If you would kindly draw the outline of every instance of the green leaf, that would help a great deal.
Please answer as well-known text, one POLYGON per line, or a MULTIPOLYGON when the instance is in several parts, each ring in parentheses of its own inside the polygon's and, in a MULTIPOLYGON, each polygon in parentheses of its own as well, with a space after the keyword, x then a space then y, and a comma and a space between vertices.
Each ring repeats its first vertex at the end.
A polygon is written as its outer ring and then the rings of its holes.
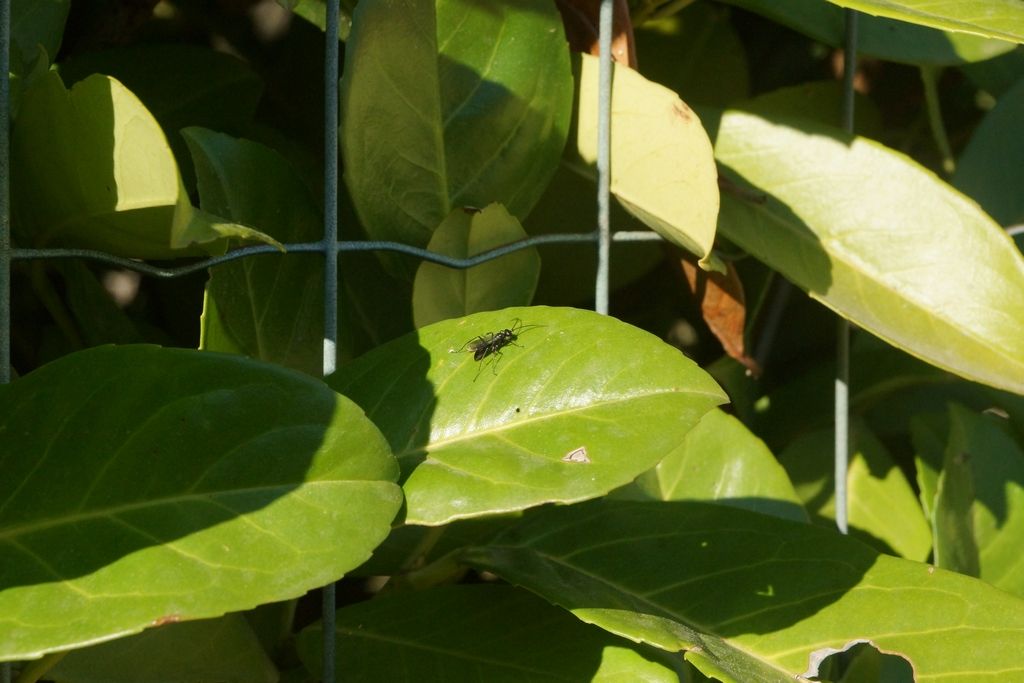
POLYGON ((1024 446, 1010 434, 1005 419, 989 415, 979 415, 955 404, 950 407, 950 438, 947 447, 947 461, 959 457, 969 469, 974 491, 974 501, 968 522, 973 519, 973 531, 979 555, 981 579, 1018 596, 1024 596, 1024 568, 1020 561, 1020 549, 1024 539, 1024 446))
MULTIPOLYGON (((737 104, 737 108, 769 120, 801 118, 809 118, 827 125, 842 120, 844 94, 842 83, 834 80, 822 81, 809 81, 793 86, 779 88, 737 104)), ((871 98, 856 92, 854 98, 854 108, 856 112, 854 132, 858 135, 877 139, 884 135, 885 131, 879 106, 871 98)))
MULTIPOLYGON (((628 67, 615 65, 613 77, 611 136, 611 191, 626 210, 667 239, 700 257, 704 266, 709 263, 719 206, 717 172, 708 136, 696 114, 673 92, 647 79, 628 67)), ((574 66, 578 80, 578 91, 569 162, 589 174, 595 173, 598 153, 598 58, 588 55, 574 55, 574 66)))
POLYGON ((1020 136, 1020 121, 1024 119, 1024 78, 999 99, 995 107, 989 112, 975 131, 958 162, 952 182, 957 188, 977 201, 997 221, 1006 226, 1024 222, 1024 184, 1016 171, 1024 166, 1024 136, 1020 136))
POLYGON ((192 188, 194 183, 189 153, 181 132, 186 127, 199 126, 222 132, 238 133, 251 122, 263 89, 262 81, 250 66, 237 57, 205 47, 181 44, 146 44, 77 54, 59 65, 59 73, 69 86, 97 72, 114 77, 135 94, 160 124, 175 155, 187 187, 192 188))
MULTIPOLYGON (((902 471, 893 461, 884 445, 864 425, 858 425, 852 436, 847 478, 848 500, 848 519, 851 534, 876 546, 881 550, 895 553, 912 560, 924 561, 931 550, 931 532, 913 490, 902 471)), ((834 435, 832 430, 811 432, 794 442, 779 455, 779 459, 791 478, 798 494, 811 513, 830 527, 835 515, 833 450, 834 435)))
POLYGON ((67 90, 56 72, 51 71, 23 91, 18 120, 12 132, 12 191, 15 224, 26 243, 36 247, 55 246, 92 248, 134 258, 169 258, 204 253, 191 245, 200 244, 206 251, 223 251, 226 236, 274 242, 259 232, 193 208, 185 192, 176 162, 158 123, 135 96, 115 79, 97 74, 67 90))
POLYGON ((915 415, 910 422, 910 433, 914 450, 914 463, 920 503, 926 518, 930 520, 934 520, 935 501, 938 489, 940 475, 943 467, 945 446, 948 439, 948 425, 943 416, 932 413, 915 415))
MULTIPOLYGON (((593 243, 558 243, 537 246, 542 264, 535 300, 551 305, 575 305, 585 307, 594 297, 597 263, 593 243)), ((527 232, 533 236, 565 233, 567 226, 596 226, 596 182, 577 173, 563 163, 553 177, 545 193, 523 225, 527 232)), ((612 292, 640 278, 665 261, 663 245, 653 242, 628 242, 615 250, 609 275, 609 288, 612 292)), ((622 230, 641 230, 646 227, 623 209, 618 203, 612 202, 609 207, 613 233, 622 230)))
POLYGON ((1012 87, 1024 77, 1024 46, 1018 45, 1014 50, 1003 55, 981 62, 968 63, 960 66, 959 70, 963 72, 973 84, 995 98, 1000 98, 1012 87))
POLYGON ((682 95, 691 103, 723 107, 737 100, 748 97, 750 88, 747 60, 742 43, 729 18, 729 10, 715 3, 691 3, 678 14, 654 21, 645 22, 636 29, 636 47, 639 70, 648 79, 655 81, 682 95), (707 64, 716 64, 714 69, 707 68, 707 64))
POLYGON ((934 540, 934 562, 937 566, 974 577, 980 576, 979 554, 973 526, 973 507, 975 496, 970 454, 966 449, 965 436, 962 428, 955 427, 946 450, 942 469, 936 481, 932 525, 934 540))
POLYGON ((1017 0, 911 0, 828 0, 833 4, 879 16, 886 17, 924 26, 985 36, 1024 44, 1024 6, 1017 0))
POLYGON ((219 681, 225 683, 278 683, 278 673, 243 616, 235 613, 216 619, 170 624, 132 636, 70 652, 45 676, 60 683, 138 683, 142 681, 159 681, 163 683, 193 683, 197 681, 219 681))
MULTIPOLYGON (((382 598, 355 604, 337 611, 337 681, 441 682, 486 680, 495 683, 587 681, 623 681, 678 682, 678 676, 635 645, 583 623, 568 613, 526 592, 501 585, 458 585, 382 598)), ((298 653, 311 673, 321 671, 322 629, 319 623, 305 629, 297 638, 298 653)))
POLYGON ((330 385, 362 406, 391 444, 401 467, 407 507, 405 523, 434 526, 458 519, 519 510, 549 502, 571 503, 599 496, 629 482, 662 459, 706 411, 727 399, 712 379, 678 351, 645 332, 605 316, 582 310, 536 307, 482 313, 425 327, 375 350, 345 366, 327 380, 330 385), (507 329, 516 331, 518 340, 476 361, 470 341, 507 329))
MULTIPOLYGON (((947 33, 930 28, 867 14, 858 16, 858 53, 886 60, 912 64, 951 65, 985 60, 1012 50, 1013 45, 1002 40, 994 40, 957 32, 947 33)), ((833 47, 842 47, 844 43, 845 17, 841 8, 819 0, 724 0, 730 4, 755 12, 833 47)), ((952 6, 970 4, 956 0, 945 4, 952 6)), ((1001 0, 1009 3, 1016 0, 1001 0)))
POLYGON ((1024 672, 1019 653, 1024 643, 1024 602, 975 579, 883 555, 854 540, 824 529, 724 506, 690 502, 640 503, 600 501, 566 508, 553 507, 526 513, 523 521, 493 543, 466 551, 463 560, 536 592, 582 619, 620 635, 671 651, 687 650, 685 657, 704 672, 725 681, 778 683, 814 675, 820 660, 832 650, 866 640, 883 650, 909 659, 919 680, 1011 680, 1024 672))
POLYGON ((84 346, 89 347, 109 343, 122 344, 137 343, 145 341, 139 331, 125 312, 112 300, 111 296, 98 281, 96 275, 83 263, 77 260, 55 261, 53 266, 63 280, 68 306, 74 318, 84 346))
MULTIPOLYGON (((540 258, 535 247, 518 251, 465 270, 451 268, 424 261, 417 271, 413 287, 413 313, 416 326, 422 327, 432 323, 477 312, 530 304, 537 286, 540 268, 540 258)), ((457 208, 441 223, 428 245, 429 251, 457 258, 466 258, 527 237, 518 220, 499 204, 492 204, 483 209, 457 208)))
POLYGON ((346 47, 341 99, 342 114, 341 143, 345 161, 346 181, 361 221, 371 237, 424 246, 439 223, 455 208, 500 202, 521 221, 540 197, 557 165, 567 136, 573 86, 560 14, 549 0, 522 0, 514 4, 491 5, 470 0, 437 0, 416 0, 363 0, 357 5, 352 32, 346 47))
POLYGON ((387 534, 401 501, 396 465, 381 435, 354 404, 328 390, 322 382, 281 368, 233 356, 145 346, 100 347, 61 358, 0 389, 0 541, 5 562, 0 566, 0 660, 25 659, 137 632, 149 626, 210 617, 300 595, 361 564, 387 534))
MULTIPOLYGON (((211 306, 222 333, 202 337, 202 348, 218 351, 241 351, 247 355, 319 376, 322 371, 323 307, 323 257, 318 254, 271 254, 249 257, 211 268, 206 305, 211 306)), ((307 242, 319 239, 323 222, 312 196, 288 161, 276 152, 257 143, 198 128, 182 131, 195 159, 202 208, 252 226, 283 242, 307 242)))
POLYGON ((41 46, 52 60, 57 54, 61 44, 66 20, 70 7, 70 0, 12 0, 10 4, 10 32, 12 47, 16 49, 19 57, 26 62, 32 62, 37 56, 37 47, 41 46))
POLYGON ((765 445, 737 419, 717 409, 707 412, 679 445, 654 468, 636 479, 636 488, 653 500, 705 500, 799 521, 807 521, 807 515, 785 471, 765 445))
POLYGON ((802 119, 773 122, 745 112, 727 111, 716 126, 716 157, 734 182, 745 182, 770 195, 763 203, 725 198, 719 228, 726 237, 778 271, 830 308, 888 342, 928 362, 967 378, 1018 393, 1024 393, 1024 258, 1004 232, 972 202, 908 158, 877 143, 802 119))

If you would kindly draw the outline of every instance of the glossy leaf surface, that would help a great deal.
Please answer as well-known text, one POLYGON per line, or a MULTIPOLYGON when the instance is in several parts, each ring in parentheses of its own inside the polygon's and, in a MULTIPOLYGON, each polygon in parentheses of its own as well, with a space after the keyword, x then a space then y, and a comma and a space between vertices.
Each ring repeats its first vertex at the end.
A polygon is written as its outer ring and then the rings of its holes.
POLYGON ((364 561, 386 535, 401 500, 395 463, 382 436, 352 403, 328 390, 320 381, 280 368, 233 356, 146 346, 100 347, 64 357, 0 389, 0 509, 0 543, 5 561, 0 567, 0 660, 24 659, 138 632, 145 627, 219 615, 298 595, 337 578, 364 561))
POLYGON ((536 307, 505 309, 437 323, 388 344, 339 369, 327 383, 362 406, 387 438, 400 464, 407 505, 406 523, 436 526, 457 519, 519 510, 549 502, 569 503, 596 497, 627 483, 660 461, 708 409, 727 400, 714 381, 681 353, 647 333, 608 317, 575 309, 536 307), (518 339, 475 361, 472 343, 506 330, 514 331, 518 339))
POLYGON ((32 245, 94 248, 125 256, 143 258, 165 258, 202 253, 193 246, 197 244, 210 251, 223 250, 226 237, 272 241, 251 228, 228 222, 194 208, 186 195, 176 163, 161 127, 134 94, 113 78, 95 74, 67 90, 57 73, 50 71, 23 92, 18 121, 12 134, 12 193, 17 226, 25 242, 32 245))
MULTIPOLYGON (((251 357, 269 361, 317 376, 322 373, 323 305, 323 257, 318 254, 273 254, 248 257, 210 268, 205 316, 216 316, 220 330, 229 340, 203 334, 202 349, 243 353, 251 357)), ((314 199, 289 162, 276 152, 257 143, 198 128, 189 128, 183 132, 195 159, 202 208, 252 226, 284 242, 307 242, 319 239, 323 223, 314 199)))
POLYGON ((1024 222, 1024 182, 1019 171, 1024 165, 1024 137, 1020 133, 1020 123, 1024 118, 1024 79, 999 98, 995 107, 985 117, 974 133, 958 162, 952 182, 956 187, 977 201, 991 215, 1005 227, 1024 222))
MULTIPOLYGON (((879 12, 858 15, 858 52, 881 59, 912 64, 928 64, 941 65, 983 61, 1012 50, 1012 43, 961 33, 948 33, 924 26, 871 15, 879 12)), ((843 9, 822 0, 787 0, 781 3, 774 0, 724 0, 730 4, 758 13, 833 47, 842 48, 844 39, 845 23, 843 9)), ((954 0, 943 4, 970 4, 954 0)), ((996 0, 1011 3, 1016 0, 996 0)))
MULTIPOLYGON (((913 489, 882 443, 862 425, 858 425, 852 434, 847 479, 848 500, 847 511, 851 534, 875 545, 882 550, 890 551, 912 560, 925 561, 931 548, 931 534, 913 489)), ((834 432, 830 429, 810 433, 798 439, 779 454, 779 458, 789 475, 798 495, 812 515, 829 526, 835 518, 834 475, 833 455, 834 447, 834 432)))
POLYGON ((345 161, 345 178, 361 220, 371 237, 425 246, 436 227, 456 207, 501 203, 522 220, 540 196, 557 165, 566 139, 571 108, 572 86, 567 47, 556 7, 548 0, 524 0, 513 5, 472 0, 366 0, 358 3, 346 49, 342 93, 341 143, 345 161))
MULTIPOLYGON (((951 501, 944 506, 941 489, 936 504, 936 514, 960 514, 962 523, 968 524, 976 542, 977 564, 981 578, 1002 589, 1024 597, 1024 571, 1019 550, 1024 541, 1024 450, 1019 439, 1013 437, 1006 419, 990 415, 980 415, 961 406, 953 405, 950 410, 950 435, 946 453, 946 463, 955 459, 961 468, 967 468, 974 501, 951 501)), ((955 471, 942 473, 946 476, 955 476, 955 471)))
MULTIPOLYGON (((624 66, 614 65, 611 123, 611 191, 624 208, 668 240, 688 250, 707 262, 714 239, 719 205, 717 174, 710 142, 698 116, 673 92, 624 66)), ((575 118, 569 153, 570 163, 595 174, 598 152, 598 59, 589 55, 575 55, 574 61, 578 84, 575 118)))
POLYGON ((65 23, 70 7, 70 0, 10 0, 10 32, 12 44, 19 52, 21 59, 27 62, 37 58, 37 46, 41 46, 51 60, 56 56, 62 41, 65 23))
POLYGON ((713 501, 797 521, 807 521, 807 515, 785 471, 765 445, 738 420, 720 410, 712 410, 705 414, 697 425, 684 438, 683 443, 662 460, 656 467, 636 479, 637 488, 653 499, 666 501, 691 500, 713 501))
POLYGON ((263 649, 244 616, 234 613, 220 618, 169 624, 129 637, 70 652, 47 673, 47 677, 61 683, 138 683, 159 681, 163 683, 193 683, 197 681, 218 681, 222 683, 277 683, 279 676, 276 668, 263 649))
POLYGON ((919 680, 945 679, 963 681, 1011 679, 1024 671, 1018 652, 1024 645, 1024 602, 978 580, 884 555, 835 532, 733 508, 701 503, 630 503, 604 501, 563 508, 549 508, 528 512, 521 523, 488 545, 466 551, 464 560, 538 593, 584 620, 620 635, 671 651, 686 650, 686 658, 707 674, 725 681, 774 683, 812 676, 828 651, 864 640, 910 661, 919 680))
POLYGON ((936 28, 970 33, 1024 44, 1024 5, 1014 0, 899 0, 828 0, 833 4, 867 13, 936 28))
MULTIPOLYGON (((421 327, 436 322, 477 312, 531 304, 537 285, 541 264, 536 247, 517 251, 468 269, 456 269, 424 261, 418 269, 413 286, 413 313, 416 326, 421 327)), ((492 204, 482 209, 457 207, 440 225, 427 246, 430 251, 456 258, 466 258, 528 237, 517 219, 499 204, 492 204)))
POLYGON ((135 94, 158 121, 178 162, 186 187, 194 188, 193 164, 181 130, 190 126, 199 126, 225 133, 237 134, 250 124, 263 90, 262 81, 253 68, 238 57, 196 45, 174 44, 145 44, 76 54, 59 64, 59 72, 66 83, 71 85, 97 73, 108 75, 116 79, 135 94))
MULTIPOLYGON (((673 671, 643 655, 639 647, 580 621, 567 612, 531 594, 502 585, 457 585, 367 601, 337 610, 337 651, 339 655, 337 681, 433 681, 442 682, 480 680, 500 682, 640 681, 668 683, 680 680, 673 671)), ((298 637, 299 654, 310 671, 319 672, 322 659, 322 628, 317 624, 304 630, 298 637)))
POLYGON ((723 234, 800 286, 814 298, 888 342, 928 362, 972 380, 1024 394, 1024 258, 1004 232, 971 201, 905 156, 864 138, 855 138, 805 119, 771 121, 742 111, 727 111, 716 126, 716 156, 728 176, 769 194, 764 203, 725 198, 719 225, 723 234))

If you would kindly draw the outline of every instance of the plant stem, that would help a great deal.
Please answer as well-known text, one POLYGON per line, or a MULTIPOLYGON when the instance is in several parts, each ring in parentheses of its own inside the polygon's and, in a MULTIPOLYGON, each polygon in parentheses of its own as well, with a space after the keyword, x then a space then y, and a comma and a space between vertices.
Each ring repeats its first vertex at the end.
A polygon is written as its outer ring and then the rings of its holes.
POLYGON ((52 653, 46 655, 40 659, 27 662, 15 682, 16 683, 35 683, 41 679, 54 666, 68 654, 68 651, 52 653))
POLYGON ((938 78, 941 73, 941 67, 930 65, 921 65, 920 70, 925 96, 927 114, 933 138, 942 156, 942 169, 951 176, 955 169, 955 163, 942 117, 937 87, 938 78))

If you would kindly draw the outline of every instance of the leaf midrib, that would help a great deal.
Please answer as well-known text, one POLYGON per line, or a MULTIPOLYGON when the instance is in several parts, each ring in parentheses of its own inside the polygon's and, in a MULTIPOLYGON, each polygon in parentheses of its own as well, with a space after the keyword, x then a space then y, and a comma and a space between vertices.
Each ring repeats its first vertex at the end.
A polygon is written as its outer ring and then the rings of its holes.
MULTIPOLYGON (((121 514, 165 506, 179 505, 186 502, 202 502, 214 505, 217 498, 223 496, 237 496, 256 493, 283 491, 285 495, 289 492, 318 485, 365 483, 374 483, 375 480, 319 480, 280 484, 213 491, 205 493, 184 494, 101 508, 88 512, 82 512, 11 527, 0 531, 0 541, 17 538, 24 535, 72 524, 99 519, 114 518, 121 514)), ((239 517, 247 514, 226 507, 239 517)))

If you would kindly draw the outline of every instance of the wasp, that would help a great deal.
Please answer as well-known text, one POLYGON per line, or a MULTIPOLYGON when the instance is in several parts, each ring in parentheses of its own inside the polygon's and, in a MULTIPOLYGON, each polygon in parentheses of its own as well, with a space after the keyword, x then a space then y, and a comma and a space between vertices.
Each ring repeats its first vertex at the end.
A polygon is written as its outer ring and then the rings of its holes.
MULTIPOLYGON (((473 352, 474 360, 479 362, 491 357, 489 362, 492 367, 492 372, 496 374, 496 366, 502 355, 502 350, 508 346, 521 346, 516 343, 523 331, 543 326, 541 325, 524 325, 519 318, 513 320, 512 326, 508 328, 478 336, 468 341, 460 348, 457 352, 473 352)), ((483 366, 481 365, 477 373, 477 378, 483 366)))

